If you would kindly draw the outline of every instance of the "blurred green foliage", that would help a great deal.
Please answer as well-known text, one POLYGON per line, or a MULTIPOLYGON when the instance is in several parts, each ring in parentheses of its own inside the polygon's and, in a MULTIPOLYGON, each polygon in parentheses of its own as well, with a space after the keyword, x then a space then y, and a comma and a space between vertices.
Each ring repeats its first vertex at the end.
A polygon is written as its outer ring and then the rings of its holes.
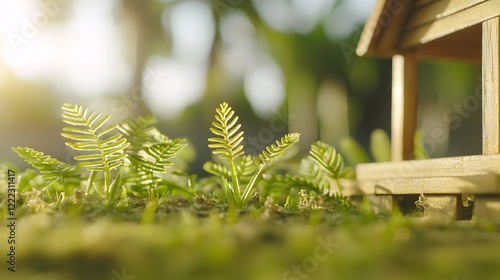
MULTIPOLYGON (((159 119, 160 130, 168 130, 172 137, 184 137, 190 139, 198 154, 197 160, 189 166, 194 173, 205 174, 201 164, 211 159, 211 153, 203 148, 210 133, 208 128, 213 108, 223 101, 229 101, 246 121, 242 123, 248 137, 258 138, 263 128, 270 127, 272 118, 278 115, 291 116, 283 121, 284 128, 258 144, 263 146, 273 143, 290 128, 302 134, 301 152, 306 153, 309 145, 319 140, 338 147, 341 139, 348 136, 357 140, 364 149, 368 149, 371 131, 378 128, 390 133, 390 117, 391 67, 390 60, 366 57, 357 57, 354 51, 362 30, 363 20, 374 1, 362 8, 347 1, 324 1, 324 8, 310 24, 302 18, 296 2, 278 1, 274 4, 290 8, 288 14, 278 14, 291 28, 276 28, 265 15, 270 7, 266 1, 245 1, 207 0, 202 2, 212 9, 215 32, 208 60, 204 93, 200 100, 189 106, 176 117, 169 119, 159 119), (257 56, 276 63, 282 72, 286 98, 279 111, 270 117, 259 116, 251 107, 245 94, 245 78, 234 74, 226 68, 225 56, 229 50, 223 38, 222 25, 232 15, 249 21, 250 29, 236 30, 254 41, 251 46, 257 56), (332 32, 343 27, 351 29, 346 32, 332 32), (327 85, 334 85, 330 90, 327 85)), ((134 96, 134 88, 143 84, 143 74, 149 60, 156 56, 170 57, 174 43, 172 26, 168 24, 173 11, 178 5, 189 1, 140 1, 125 0, 117 1, 113 11, 117 24, 127 30, 127 56, 133 71, 129 90, 119 93, 110 93, 105 96, 87 98, 66 93, 62 94, 52 81, 19 78, 7 68, 4 81, 0 86, 4 108, 0 114, 1 118, 11 120, 2 123, 0 129, 5 132, 0 143, 0 157, 21 164, 10 150, 10 146, 29 146, 46 151, 61 161, 72 156, 56 150, 51 144, 63 143, 61 138, 53 139, 47 136, 61 127, 55 123, 61 99, 81 104, 101 103, 107 111, 116 100, 133 100, 129 117, 146 114, 151 111, 143 98, 134 96)), ((475 110, 466 118, 462 118, 457 128, 445 120, 457 115, 453 110, 455 104, 460 104, 480 86, 480 67, 459 63, 423 61, 419 67, 419 125, 422 129, 424 148, 430 157, 480 153, 480 110, 475 110), (437 126, 451 137, 443 143, 431 143, 427 140, 437 126)), ((72 16, 69 4, 53 24, 57 26, 66 23, 72 16)), ((241 63, 245 56, 233 56, 232 64, 241 63)))

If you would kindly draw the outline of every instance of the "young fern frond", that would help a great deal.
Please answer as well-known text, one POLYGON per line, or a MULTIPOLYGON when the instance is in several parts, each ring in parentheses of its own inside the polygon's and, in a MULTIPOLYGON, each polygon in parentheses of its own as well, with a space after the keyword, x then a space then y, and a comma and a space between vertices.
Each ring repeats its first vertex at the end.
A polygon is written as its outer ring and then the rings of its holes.
POLYGON ((186 144, 185 140, 179 139, 175 139, 167 143, 161 143, 155 144, 149 147, 144 147, 144 152, 149 156, 147 158, 140 156, 130 158, 138 165, 150 172, 166 173, 166 168, 171 166, 174 164, 168 159, 174 158, 177 154, 186 144))
POLYGON ((319 164, 326 173, 333 178, 340 178, 346 175, 347 171, 343 168, 344 166, 343 159, 341 155, 337 152, 335 148, 325 143, 319 141, 311 145, 310 155, 315 162, 319 164))
POLYGON ((73 177, 76 178, 80 176, 76 173, 77 168, 66 163, 59 161, 56 159, 42 153, 31 148, 25 147, 13 147, 12 150, 14 151, 22 158, 28 163, 38 170, 42 174, 42 178, 48 182, 48 186, 60 179, 63 180, 73 177))
POLYGON ((143 149, 144 146, 150 145, 156 141, 152 132, 156 130, 155 125, 158 121, 152 116, 148 116, 146 117, 137 117, 133 119, 129 119, 122 122, 117 126, 118 130, 123 133, 130 143, 130 146, 126 150, 128 154, 136 154, 143 149))
POLYGON ((222 159, 227 161, 227 167, 223 165, 212 163, 208 163, 204 165, 205 170, 213 174, 221 177, 223 187, 230 201, 241 207, 248 201, 258 179, 259 179, 264 168, 270 160, 275 159, 283 155, 285 151, 298 141, 300 136, 298 133, 287 134, 275 143, 267 147, 260 155, 253 157, 244 155, 242 143, 243 139, 243 131, 240 131, 241 125, 237 122, 238 118, 227 103, 223 103, 216 110, 215 120, 210 130, 214 133, 216 137, 209 138, 209 147, 213 149, 213 154, 218 155, 222 159), (245 181, 249 176, 249 180, 241 194, 240 181, 245 181), (229 175, 232 182, 228 182, 229 175))
MULTIPOLYGON (((235 163, 236 170, 239 176, 238 177, 243 181, 247 180, 248 181, 257 168, 254 161, 253 157, 250 155, 244 155, 238 158, 235 163)), ((203 167, 205 171, 217 176, 221 177, 225 177, 231 180, 231 172, 227 166, 223 164, 211 162, 206 162, 203 167)))
POLYGON ((324 176, 321 167, 319 167, 311 157, 308 157, 303 159, 299 168, 298 172, 300 176, 297 177, 304 178, 312 183, 315 192, 321 194, 330 194, 331 186, 330 176, 324 176))
POLYGON ((208 147, 213 149, 213 154, 219 156, 220 158, 228 161, 231 174, 231 183, 229 186, 231 189, 237 204, 241 204, 240 185, 235 163, 236 159, 244 154, 242 145, 241 144, 243 140, 243 131, 240 131, 241 126, 238 122, 238 118, 230 106, 224 102, 216 109, 215 122, 212 122, 211 132, 217 136, 208 139, 209 143, 208 147))
POLYGON ((300 138, 300 133, 290 133, 292 134, 287 134, 280 139, 276 141, 276 143, 266 147, 259 156, 255 157, 254 160, 259 166, 256 173, 252 177, 245 190, 242 197, 243 202, 246 202, 250 197, 251 192, 255 186, 256 181, 260 176, 264 168, 268 162, 272 159, 276 159, 283 155, 286 151, 288 149, 298 142, 300 138))
POLYGON ((239 131, 242 125, 237 123, 239 118, 233 114, 236 114, 227 103, 222 103, 218 109, 217 107, 215 117, 217 121, 212 123, 213 127, 209 129, 218 137, 209 138, 208 141, 212 143, 208 147, 213 149, 213 154, 218 155, 222 158, 233 162, 240 156, 244 154, 241 143, 243 140, 243 131, 239 131))
POLYGON ((235 164, 236 164, 236 170, 242 180, 244 180, 248 181, 248 180, 256 170, 257 168, 256 163, 253 156, 251 155, 243 155, 242 157, 238 158, 235 164))
POLYGON ((313 179, 300 176, 296 176, 288 174, 283 175, 281 174, 266 174, 266 181, 271 184, 281 184, 292 189, 292 188, 299 189, 304 189, 309 191, 313 191, 318 193, 319 187, 318 181, 313 179))
POLYGON ((130 168, 129 173, 130 175, 124 180, 129 183, 133 183, 140 188, 139 193, 146 189, 150 197, 156 193, 158 186, 179 187, 172 182, 168 182, 157 173, 167 173, 167 168, 173 165, 172 159, 177 156, 178 152, 186 146, 187 142, 183 139, 171 139, 159 131, 155 126, 157 121, 152 115, 144 118, 138 117, 124 121, 117 128, 125 134, 131 144, 126 150, 129 161, 126 165, 130 168))
POLYGON ((229 169, 225 166, 222 164, 211 162, 207 162, 203 165, 203 169, 208 172, 212 174, 220 177, 231 178, 231 173, 229 169))
POLYGON ((123 164, 123 159, 127 157, 124 151, 129 145, 126 138, 124 138, 120 132, 114 132, 117 125, 105 125, 110 116, 101 117, 101 113, 96 114, 94 111, 90 112, 85 108, 79 105, 73 105, 65 102, 62 107, 63 113, 63 121, 72 126, 63 128, 62 136, 70 140, 74 140, 74 142, 66 142, 66 145, 75 150, 86 152, 84 154, 75 156, 74 159, 80 162, 80 164, 92 172, 104 172, 104 192, 107 197, 110 191, 111 181, 110 172, 123 164))
POLYGON ((339 194, 341 194, 341 190, 340 185, 338 179, 345 177, 349 173, 349 169, 345 169, 342 156, 338 153, 335 148, 327 144, 320 141, 318 141, 311 145, 310 156, 313 161, 318 164, 322 171, 329 177, 335 180, 335 182, 337 185, 339 194))

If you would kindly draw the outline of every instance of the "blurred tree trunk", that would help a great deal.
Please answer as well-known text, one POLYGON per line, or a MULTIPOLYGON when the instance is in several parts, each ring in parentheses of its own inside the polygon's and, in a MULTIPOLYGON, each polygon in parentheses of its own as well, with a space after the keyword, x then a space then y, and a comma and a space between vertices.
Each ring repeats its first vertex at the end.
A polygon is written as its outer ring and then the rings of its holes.
POLYGON ((133 81, 131 87, 127 93, 127 100, 129 100, 132 105, 130 109, 130 117, 135 116, 144 116, 150 114, 151 112, 144 99, 144 90, 136 90, 143 85, 143 73, 145 69, 148 56, 151 37, 150 28, 148 25, 148 21, 150 17, 148 6, 150 5, 150 0, 144 0, 140 1, 134 0, 124 0, 123 5, 124 13, 130 29, 127 30, 131 45, 135 44, 130 51, 133 63, 133 81))

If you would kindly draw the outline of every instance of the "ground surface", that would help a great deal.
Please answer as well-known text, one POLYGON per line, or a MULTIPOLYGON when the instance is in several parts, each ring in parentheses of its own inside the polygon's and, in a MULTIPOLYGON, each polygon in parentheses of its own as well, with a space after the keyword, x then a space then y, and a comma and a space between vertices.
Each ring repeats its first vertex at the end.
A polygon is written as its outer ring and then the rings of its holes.
MULTIPOLYGON (((149 211, 138 201, 133 209, 129 207, 106 208, 90 203, 80 208, 66 201, 56 209, 51 205, 42 205, 35 213, 29 212, 36 207, 34 200, 17 210, 20 217, 17 222, 16 247, 17 260, 15 273, 9 272, 6 263, 7 231, 5 225, 0 232, 2 262, 0 279, 70 280, 75 279, 135 280, 150 279, 270 279, 434 279, 439 280, 500 279, 500 233, 494 226, 464 222, 439 225, 399 216, 381 217, 353 212, 336 212, 328 209, 287 211, 268 202, 266 206, 243 211, 230 211, 202 199, 174 199, 158 205, 156 211, 149 211)), ((6 222, 6 212, 2 211, 2 220, 6 222)))

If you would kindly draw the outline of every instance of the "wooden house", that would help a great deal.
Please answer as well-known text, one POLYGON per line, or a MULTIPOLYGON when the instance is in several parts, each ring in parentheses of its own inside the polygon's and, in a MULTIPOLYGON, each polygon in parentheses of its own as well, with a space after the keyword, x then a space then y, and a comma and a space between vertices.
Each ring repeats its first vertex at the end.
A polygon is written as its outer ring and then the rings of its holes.
POLYGON ((454 219, 462 217, 464 208, 462 201, 469 195, 474 195, 473 219, 486 220, 500 222, 500 21, 500 0, 378 0, 364 28, 356 51, 359 56, 368 55, 392 58, 392 125, 391 129, 392 151, 392 162, 363 164, 357 167, 358 184, 363 193, 367 194, 376 209, 391 210, 399 199, 423 194, 427 205, 426 214, 454 219), (412 160, 417 113, 417 63, 422 59, 444 59, 480 63, 482 68, 482 154, 478 155, 420 160, 412 160))

